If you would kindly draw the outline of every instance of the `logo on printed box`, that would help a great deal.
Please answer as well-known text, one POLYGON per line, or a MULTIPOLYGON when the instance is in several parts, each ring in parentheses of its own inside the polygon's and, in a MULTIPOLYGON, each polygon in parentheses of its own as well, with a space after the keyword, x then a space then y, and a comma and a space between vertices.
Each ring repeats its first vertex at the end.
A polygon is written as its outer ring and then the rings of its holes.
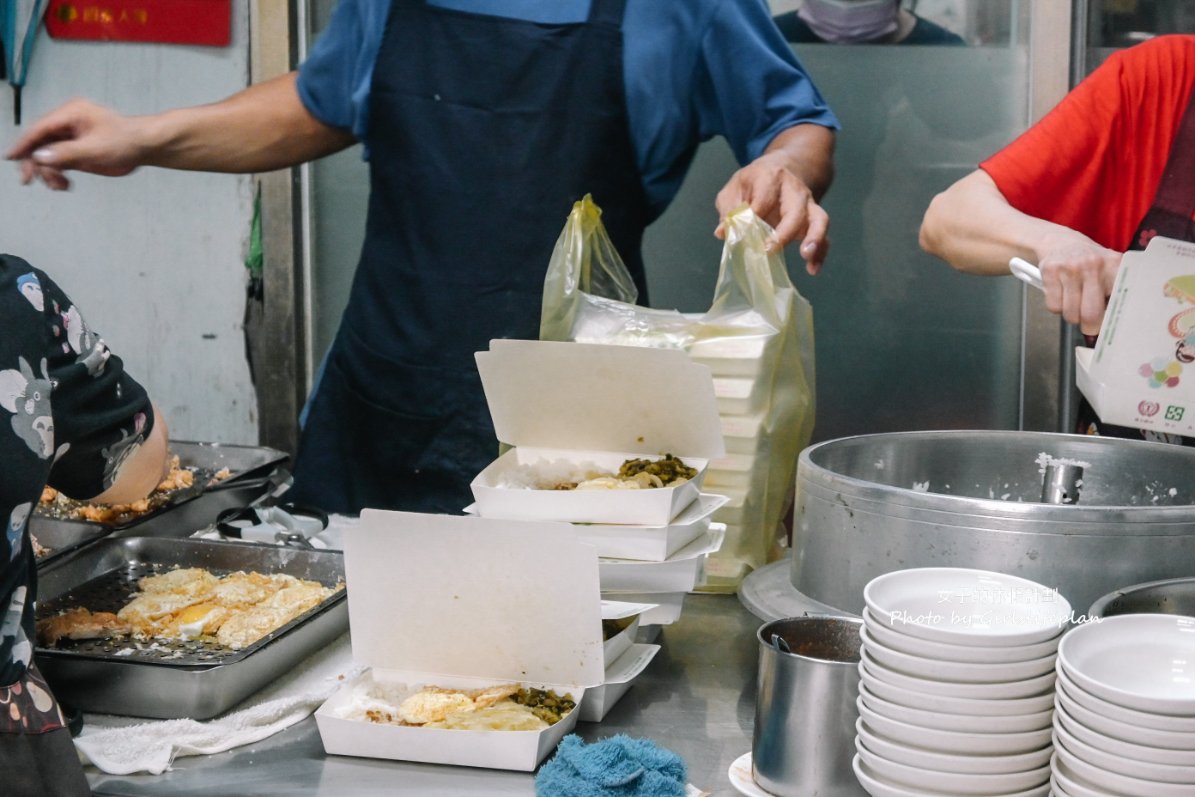
POLYGON ((1168 405, 1165 412, 1165 419, 1172 421, 1182 421, 1184 414, 1184 407, 1176 405, 1168 405))
POLYGON ((1142 416, 1151 417, 1157 414, 1161 408, 1159 403, 1151 401, 1141 401, 1138 406, 1138 411, 1142 416))

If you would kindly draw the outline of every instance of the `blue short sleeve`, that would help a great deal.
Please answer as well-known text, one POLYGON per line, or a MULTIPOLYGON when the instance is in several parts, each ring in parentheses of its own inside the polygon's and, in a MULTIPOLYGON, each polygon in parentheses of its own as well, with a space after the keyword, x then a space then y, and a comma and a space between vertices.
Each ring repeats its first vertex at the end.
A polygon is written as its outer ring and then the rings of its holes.
POLYGON ((697 83, 700 138, 704 140, 716 135, 723 135, 730 144, 739 162, 745 164, 759 157, 777 134, 795 124, 810 123, 834 129, 839 127, 838 120, 776 27, 765 4, 760 0, 718 4, 701 41, 702 71, 697 83))
POLYGON ((329 126, 351 130, 358 139, 362 139, 368 126, 369 89, 374 64, 380 44, 389 7, 389 0, 339 0, 327 27, 317 40, 307 58, 300 67, 297 86, 300 98, 307 110, 320 121, 329 126))

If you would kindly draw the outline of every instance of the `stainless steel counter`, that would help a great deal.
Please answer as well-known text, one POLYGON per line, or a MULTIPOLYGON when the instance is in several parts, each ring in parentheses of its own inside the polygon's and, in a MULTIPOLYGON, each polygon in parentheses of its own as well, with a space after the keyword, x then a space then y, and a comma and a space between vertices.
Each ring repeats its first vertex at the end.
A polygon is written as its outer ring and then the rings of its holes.
MULTIPOLYGON (((690 782, 718 797, 737 795, 726 774, 731 763, 751 747, 758 654, 754 633, 761 623, 732 595, 689 595, 678 623, 663 628, 657 641, 663 648, 637 681, 601 723, 578 723, 576 733, 591 742, 620 733, 651 740, 679 754, 687 763, 690 782)), ((95 794, 134 797, 145 795, 175 795, 229 797, 238 795, 302 797, 306 794, 333 797, 411 795, 422 797, 534 797, 533 774, 529 774, 325 755, 313 717, 263 742, 214 755, 178 758, 173 770, 159 776, 111 776, 88 767, 88 777, 95 794)))

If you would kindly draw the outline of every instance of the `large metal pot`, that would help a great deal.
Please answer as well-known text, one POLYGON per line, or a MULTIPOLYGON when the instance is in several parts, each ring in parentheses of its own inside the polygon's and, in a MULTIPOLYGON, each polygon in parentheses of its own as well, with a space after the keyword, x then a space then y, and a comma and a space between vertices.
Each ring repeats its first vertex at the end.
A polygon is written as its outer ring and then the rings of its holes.
POLYGON ((1195 616, 1195 577, 1185 577, 1131 585, 1111 592, 1098 599, 1087 612, 1089 617, 1100 618, 1124 614, 1163 614, 1195 616))
POLYGON ((874 577, 897 569, 937 566, 974 567, 1018 575, 1059 590, 1079 613, 1108 591, 1123 585, 1195 574, 1195 449, 1123 439, 1026 432, 976 431, 937 431, 869 435, 832 440, 807 448, 799 458, 791 572, 792 586, 809 599, 852 614, 862 612, 864 586, 874 577), (1079 499, 1075 504, 1042 504, 1044 475, 1038 459, 1042 456, 1084 462, 1079 499))

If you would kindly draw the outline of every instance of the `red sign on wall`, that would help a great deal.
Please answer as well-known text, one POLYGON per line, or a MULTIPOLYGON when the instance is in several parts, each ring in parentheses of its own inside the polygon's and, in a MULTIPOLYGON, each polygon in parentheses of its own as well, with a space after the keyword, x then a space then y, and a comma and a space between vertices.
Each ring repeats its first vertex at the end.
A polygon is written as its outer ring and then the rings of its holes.
POLYGON ((50 36, 61 39, 126 41, 228 46, 231 36, 231 0, 50 0, 45 17, 45 25, 50 36))

